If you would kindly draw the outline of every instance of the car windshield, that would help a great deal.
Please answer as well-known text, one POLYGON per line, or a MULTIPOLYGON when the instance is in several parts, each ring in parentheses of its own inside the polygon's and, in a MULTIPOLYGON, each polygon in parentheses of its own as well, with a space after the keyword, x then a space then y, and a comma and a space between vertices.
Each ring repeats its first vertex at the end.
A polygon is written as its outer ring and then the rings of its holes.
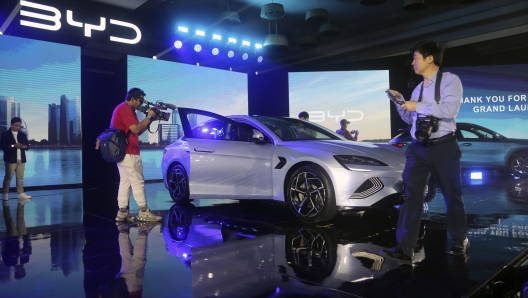
POLYGON ((266 126, 282 140, 284 141, 305 140, 343 140, 343 138, 331 131, 323 127, 308 121, 291 118, 261 117, 259 116, 254 118, 266 126))

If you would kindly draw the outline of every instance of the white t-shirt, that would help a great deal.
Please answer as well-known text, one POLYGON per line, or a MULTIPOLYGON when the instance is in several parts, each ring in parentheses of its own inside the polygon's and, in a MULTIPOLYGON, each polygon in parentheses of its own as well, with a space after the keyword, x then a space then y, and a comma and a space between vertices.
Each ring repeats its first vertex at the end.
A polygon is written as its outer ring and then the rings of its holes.
MULTIPOLYGON (((20 160, 21 160, 21 149, 19 148, 17 148, 17 161, 20 160)), ((12 131, 12 133, 17 144, 18 142, 17 135, 18 137, 18 131, 16 132, 12 131)))

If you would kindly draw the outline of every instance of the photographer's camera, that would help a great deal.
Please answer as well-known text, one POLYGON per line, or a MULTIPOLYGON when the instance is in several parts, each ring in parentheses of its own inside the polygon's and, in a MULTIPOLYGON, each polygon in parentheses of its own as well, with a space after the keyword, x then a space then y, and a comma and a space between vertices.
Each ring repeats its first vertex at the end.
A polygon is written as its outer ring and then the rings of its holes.
POLYGON ((416 128, 415 135, 416 139, 420 140, 421 141, 428 140, 433 132, 436 132, 438 129, 438 123, 440 119, 430 115, 426 116, 422 115, 417 116, 416 124, 416 128))

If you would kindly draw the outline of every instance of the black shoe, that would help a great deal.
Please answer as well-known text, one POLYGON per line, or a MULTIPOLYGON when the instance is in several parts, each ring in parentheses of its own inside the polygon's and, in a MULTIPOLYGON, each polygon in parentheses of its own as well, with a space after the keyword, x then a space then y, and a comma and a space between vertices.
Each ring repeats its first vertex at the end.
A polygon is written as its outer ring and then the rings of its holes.
POLYGON ((412 265, 414 254, 411 256, 404 254, 402 249, 399 245, 392 249, 383 249, 381 250, 381 254, 387 258, 399 261, 404 264, 412 265))
POLYGON ((470 245, 470 243, 467 238, 463 240, 455 240, 452 246, 447 252, 447 254, 451 255, 456 256, 464 255, 469 247, 470 245))

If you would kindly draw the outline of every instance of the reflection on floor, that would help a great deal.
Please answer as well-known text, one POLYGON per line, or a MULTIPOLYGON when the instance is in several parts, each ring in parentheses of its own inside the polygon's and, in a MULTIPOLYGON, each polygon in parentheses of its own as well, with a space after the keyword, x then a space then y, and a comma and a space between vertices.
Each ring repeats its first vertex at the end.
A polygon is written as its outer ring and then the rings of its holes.
MULTIPOLYGON (((107 215, 82 213, 83 190, 34 191, 32 200, 20 203, 15 197, 3 203, 3 218, 0 222, 1 257, 0 266, 0 297, 7 297, 65 297, 195 297, 459 297, 473 293, 484 295, 481 287, 503 266, 520 254, 526 248, 528 227, 528 180, 489 175, 482 181, 464 179, 464 194, 470 230, 471 249, 465 257, 449 258, 443 253, 450 244, 445 228, 445 207, 440 190, 430 190, 424 215, 422 238, 416 248, 416 263, 414 267, 404 266, 380 256, 380 249, 395 246, 395 229, 398 209, 370 210, 359 213, 342 214, 331 222, 320 225, 308 225, 295 220, 285 206, 277 204, 203 200, 184 205, 173 205, 162 184, 147 184, 147 192, 150 208, 164 217, 164 222, 156 224, 117 224, 107 215)), ((511 282, 510 287, 520 287, 521 280, 511 282)), ((137 205, 131 208, 137 213, 137 205)))

